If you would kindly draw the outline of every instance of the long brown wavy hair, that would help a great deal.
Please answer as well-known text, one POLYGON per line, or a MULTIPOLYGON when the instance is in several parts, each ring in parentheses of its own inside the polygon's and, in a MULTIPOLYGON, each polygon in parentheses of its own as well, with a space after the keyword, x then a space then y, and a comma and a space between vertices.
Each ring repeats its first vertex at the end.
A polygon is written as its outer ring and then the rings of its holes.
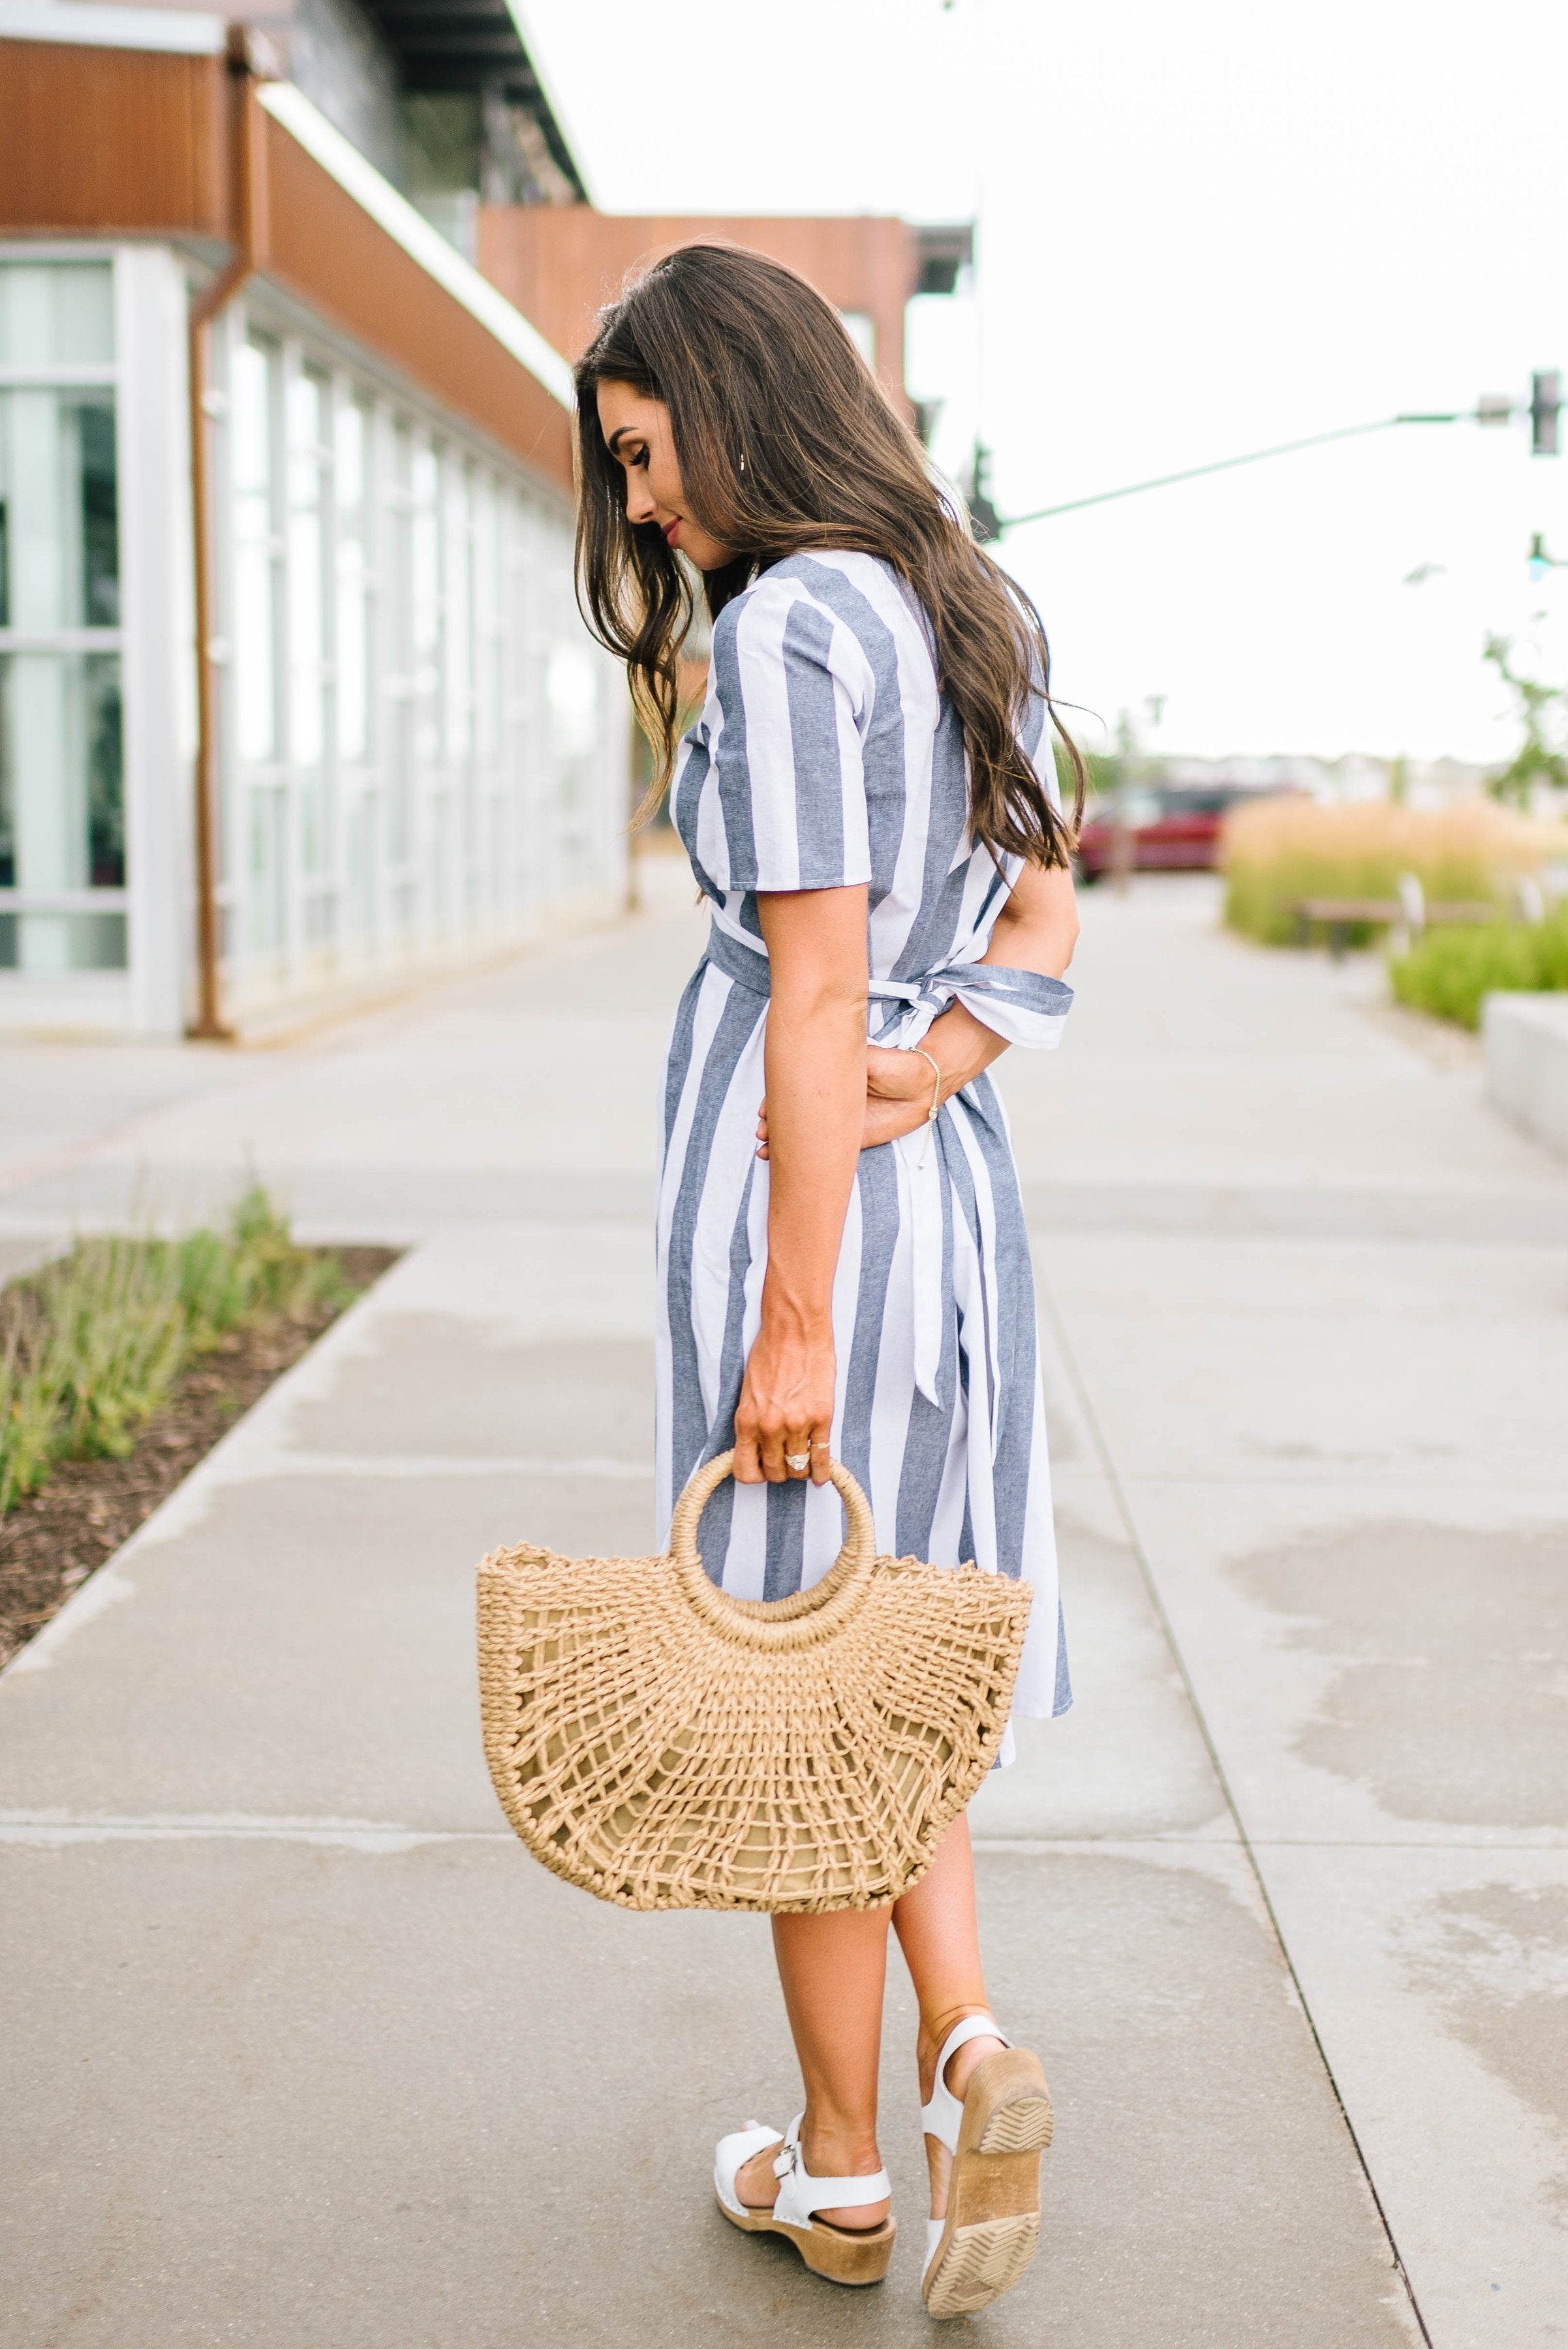
POLYGON ((678 657, 695 613, 694 574, 669 546, 659 525, 627 521, 623 470, 602 440, 595 396, 601 381, 620 382, 667 405, 686 502, 705 533, 739 554, 722 569, 701 575, 711 618, 767 565, 794 553, 832 547, 882 557, 901 575, 930 620, 940 687, 961 720, 970 759, 971 833, 992 850, 1047 866, 1066 866, 1083 811, 1085 763, 1049 702, 1049 647, 1034 604, 975 541, 961 505, 933 479, 918 439, 894 410, 834 310, 800 275, 745 248, 697 243, 661 259, 601 313, 597 334, 576 366, 578 497, 576 572, 578 602, 592 633, 628 664, 635 708, 655 751, 655 775, 639 818, 656 810, 673 768, 680 715, 678 657), (1020 740, 1032 693, 1042 693, 1076 781, 1072 826, 1059 815, 1020 740))

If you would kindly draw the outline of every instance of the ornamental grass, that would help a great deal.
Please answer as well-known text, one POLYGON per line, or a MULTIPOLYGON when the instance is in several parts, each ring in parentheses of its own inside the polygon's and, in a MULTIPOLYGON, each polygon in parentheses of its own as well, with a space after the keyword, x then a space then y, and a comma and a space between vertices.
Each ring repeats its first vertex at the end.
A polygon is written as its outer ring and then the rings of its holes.
POLYGON ((117 1237, 79 1239, 64 1257, 0 1294, 0 1515, 42 1483, 57 1460, 129 1456, 140 1426, 167 1398, 184 1366, 237 1328, 305 1314, 314 1306, 345 1300, 348 1293, 337 1261, 296 1246, 285 1218, 258 1187, 240 1199, 223 1231, 201 1227, 175 1240, 117 1237))
POLYGON ((1494 991, 1568 990, 1568 909, 1561 909, 1539 924, 1500 923, 1469 928, 1458 927, 1428 932, 1409 952, 1389 962, 1390 983, 1396 999, 1409 1007, 1475 1030, 1480 1026, 1484 996, 1494 991))
MULTIPOLYGON (((1520 879, 1568 853, 1568 826, 1525 819, 1486 800, 1469 800, 1433 812, 1384 801, 1324 805, 1303 798, 1269 799, 1236 809, 1225 819, 1220 861, 1226 878, 1225 921, 1230 927, 1262 944, 1289 945, 1297 937, 1293 904, 1309 896, 1392 900, 1401 874, 1415 874, 1428 901, 1491 902, 1502 915, 1520 879)), ((1371 926, 1364 925, 1358 943, 1371 936, 1371 926)))

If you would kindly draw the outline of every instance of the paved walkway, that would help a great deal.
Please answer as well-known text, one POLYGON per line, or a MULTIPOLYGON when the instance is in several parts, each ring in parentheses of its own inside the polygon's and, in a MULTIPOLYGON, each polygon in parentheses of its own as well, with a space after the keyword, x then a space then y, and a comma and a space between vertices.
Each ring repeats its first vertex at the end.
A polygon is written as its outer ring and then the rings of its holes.
MULTIPOLYGON (((525 1532, 569 1549, 643 1547, 649 1524, 649 1163, 658 1049, 699 927, 677 890, 649 916, 284 1051, 14 1051, 0 1081, 0 1267, 78 1223, 212 1205, 254 1163, 314 1235, 410 1242, 396 1270, 280 1385, 0 1682, 1 2343, 71 2349, 682 2348, 735 2339, 882 2349, 930 2338, 916 2296, 921 2209, 908 1986, 896 1969, 886 2044, 886 2143, 906 2230, 886 2290, 837 2296, 778 2249, 737 2239, 707 2205, 707 2145, 739 2117, 792 2110, 789 2050, 760 1920, 625 1917, 531 1866, 500 1825, 476 1744, 471 1566, 486 1546, 525 1532)), ((1438 2349, 1545 2349, 1568 2334, 1568 1172, 1491 1118, 1471 1060, 1370 1009, 1366 973, 1246 950, 1215 933, 1206 883, 1090 898, 1073 1038, 1055 1060, 1013 1055, 1006 1077, 1037 1232, 1076 1711, 1025 1733, 1022 1761, 976 1803, 984 1918, 999 2012, 1043 2051, 1060 2111, 1041 2258, 1020 2291, 973 2323, 996 2348, 1393 2349, 1427 2332, 1438 2349)))

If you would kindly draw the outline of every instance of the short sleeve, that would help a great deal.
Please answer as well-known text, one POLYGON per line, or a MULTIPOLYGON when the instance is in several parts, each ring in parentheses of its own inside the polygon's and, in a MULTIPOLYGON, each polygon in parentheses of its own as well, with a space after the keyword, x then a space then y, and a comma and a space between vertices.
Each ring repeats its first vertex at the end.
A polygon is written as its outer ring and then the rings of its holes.
POLYGON ((852 632, 794 582, 764 578, 721 613, 713 632, 712 688, 721 716, 714 749, 722 841, 712 843, 726 869, 714 877, 730 891, 789 891, 848 885, 870 881, 871 864, 861 737, 874 688, 868 661, 852 632))

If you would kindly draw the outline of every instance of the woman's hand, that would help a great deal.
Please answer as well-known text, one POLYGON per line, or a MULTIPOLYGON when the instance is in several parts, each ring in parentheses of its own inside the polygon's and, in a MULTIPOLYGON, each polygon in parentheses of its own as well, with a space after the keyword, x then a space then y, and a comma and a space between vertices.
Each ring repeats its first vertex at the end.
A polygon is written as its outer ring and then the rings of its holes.
MULTIPOLYGON (((982 1071, 1006 1046, 960 1006, 954 1006, 931 1026, 919 1050, 867 1046, 867 1089, 860 1149, 871 1149, 919 1131, 929 1122, 934 1095, 939 1107, 982 1071)), ((757 1156, 769 1158, 768 1105, 765 1097, 759 1109, 757 1156)))
POLYGON ((929 1122, 934 1096, 945 1101, 950 1089, 945 1071, 939 1081, 938 1071, 942 1065, 934 1050, 929 1060, 921 1050, 867 1046, 867 1109, 863 1148, 874 1147, 920 1129, 929 1122))
MULTIPOLYGON (((867 1046, 867 1099, 860 1149, 871 1148, 919 1129, 928 1122, 936 1077, 930 1062, 918 1052, 867 1046)), ((767 1103, 765 1097, 759 1109, 757 1156, 765 1160, 769 1157, 767 1103)))
POLYGON ((831 1327, 809 1330, 776 1313, 765 1319, 749 1356, 736 1415, 734 1476, 740 1483, 780 1482, 810 1475, 817 1484, 826 1480, 836 1385, 836 1356, 831 1327), (809 1458, 809 1470, 788 1467, 786 1457, 809 1458))
MULTIPOLYGON (((919 1050, 866 1047, 866 1101, 860 1148, 873 1148, 919 1130, 929 1118, 935 1078, 931 1061, 941 1071, 939 1099, 943 1103, 980 1075, 1008 1049, 1006 1041, 956 1002, 928 1029, 919 1050)), ((1021 968, 1060 978, 1070 964, 1078 931, 1071 874, 1064 869, 1026 867, 1018 876, 997 917, 983 963, 993 966, 1021 968)), ((765 1097, 759 1108, 757 1156, 770 1157, 768 1104, 765 1097)))

